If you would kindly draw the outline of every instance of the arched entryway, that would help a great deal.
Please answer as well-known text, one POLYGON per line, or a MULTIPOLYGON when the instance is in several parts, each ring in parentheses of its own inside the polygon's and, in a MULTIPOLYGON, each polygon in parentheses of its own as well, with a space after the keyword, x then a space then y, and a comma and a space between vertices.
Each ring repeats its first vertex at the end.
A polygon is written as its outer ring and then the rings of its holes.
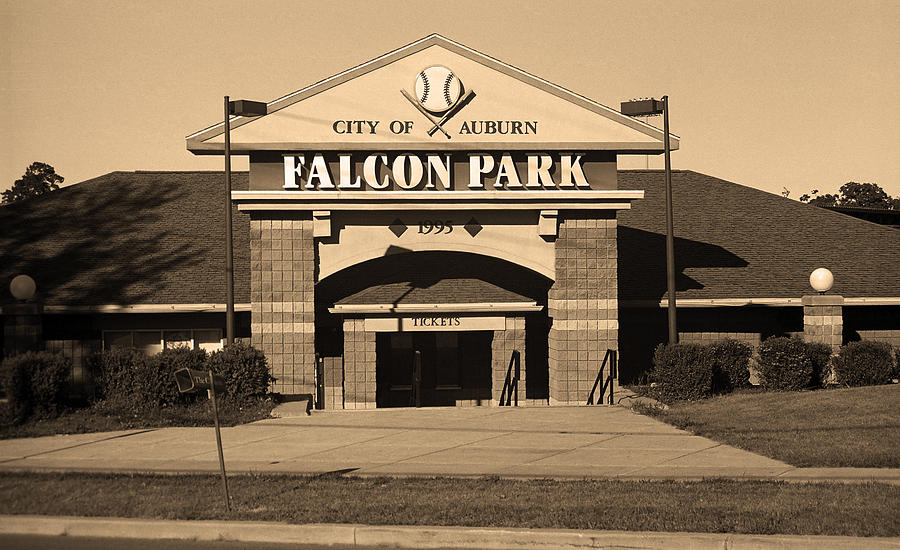
POLYGON ((316 287, 317 351, 331 371, 325 373, 326 399, 335 408, 366 408, 400 406, 463 406, 497 404, 501 402, 547 402, 546 302, 551 280, 529 269, 500 259, 468 253, 440 251, 396 253, 358 264, 323 279, 316 287))

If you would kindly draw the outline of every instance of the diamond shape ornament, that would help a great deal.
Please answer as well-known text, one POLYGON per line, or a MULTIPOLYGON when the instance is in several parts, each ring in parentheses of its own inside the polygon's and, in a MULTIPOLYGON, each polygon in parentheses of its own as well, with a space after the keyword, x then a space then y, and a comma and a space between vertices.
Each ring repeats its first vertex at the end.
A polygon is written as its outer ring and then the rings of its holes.
POLYGON ((397 218, 388 227, 395 235, 395 236, 399 238, 409 228, 405 225, 403 221, 397 218))
POLYGON ((463 228, 474 238, 483 228, 483 227, 473 216, 467 223, 463 228))

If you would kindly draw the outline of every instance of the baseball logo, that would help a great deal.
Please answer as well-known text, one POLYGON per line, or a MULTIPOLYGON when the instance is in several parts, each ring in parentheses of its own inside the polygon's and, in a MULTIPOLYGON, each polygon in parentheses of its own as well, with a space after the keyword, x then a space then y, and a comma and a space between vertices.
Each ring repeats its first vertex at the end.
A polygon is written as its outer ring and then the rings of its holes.
POLYGON ((444 66, 436 65, 423 69, 417 76, 415 82, 415 89, 416 99, 422 107, 433 113, 442 113, 447 111, 456 104, 460 97, 462 89, 461 82, 451 70, 444 66))

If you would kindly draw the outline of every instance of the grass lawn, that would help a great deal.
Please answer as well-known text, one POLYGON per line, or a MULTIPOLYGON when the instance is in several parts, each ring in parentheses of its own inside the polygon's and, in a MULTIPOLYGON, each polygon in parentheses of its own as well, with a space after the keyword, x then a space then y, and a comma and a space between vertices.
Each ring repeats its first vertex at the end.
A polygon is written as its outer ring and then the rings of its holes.
POLYGON ((691 402, 677 402, 665 410, 642 408, 637 411, 650 414, 670 424, 702 436, 802 467, 900 467, 900 385, 890 385, 797 392, 776 392, 748 391, 691 402))
MULTIPOLYGON (((210 400, 204 399, 190 405, 180 405, 138 414, 124 412, 111 408, 100 402, 90 407, 73 409, 56 418, 48 419, 31 419, 22 424, 11 423, 5 404, 0 409, 0 439, 109 431, 143 428, 179 426, 210 426, 213 422, 210 400)), ((220 422, 226 427, 267 418, 276 403, 270 399, 242 403, 238 405, 225 400, 218 401, 220 422)))
POLYGON ((198 520, 220 519, 309 523, 358 523, 374 525, 435 525, 751 533, 865 536, 900 536, 900 487, 886 484, 788 483, 784 482, 711 480, 690 482, 670 481, 577 481, 425 478, 348 478, 331 475, 317 476, 236 475, 229 478, 234 511, 225 513, 220 477, 209 475, 175 476, 159 475, 49 474, 0 473, 0 514, 103 516, 198 520))

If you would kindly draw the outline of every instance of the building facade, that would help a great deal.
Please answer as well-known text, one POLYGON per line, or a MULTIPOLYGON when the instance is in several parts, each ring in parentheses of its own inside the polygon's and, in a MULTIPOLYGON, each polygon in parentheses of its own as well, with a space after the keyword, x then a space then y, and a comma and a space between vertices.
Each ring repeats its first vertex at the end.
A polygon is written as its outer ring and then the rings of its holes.
MULTIPOLYGON (((644 195, 640 189, 620 189, 615 162, 618 154, 661 152, 661 131, 439 36, 434 35, 268 104, 266 116, 234 119, 230 133, 232 151, 250 156, 249 190, 233 192, 233 199, 250 217, 251 312, 253 341, 269 357, 280 393, 313 393, 317 360, 323 362, 327 405, 358 409, 419 403, 451 405, 488 403, 510 398, 518 403, 581 403, 596 379, 606 352, 618 348, 616 213, 644 195)), ((221 154, 225 145, 222 124, 187 137, 187 148, 197 154, 221 154)))
MULTIPOLYGON (((356 409, 399 406, 551 405, 587 403, 610 351, 620 352, 621 377, 633 380, 646 371, 653 348, 665 339, 664 218, 661 171, 617 171, 617 155, 662 153, 662 131, 440 36, 433 35, 267 104, 266 116, 231 120, 231 152, 250 157, 250 174, 235 174, 234 207, 237 334, 265 352, 276 381, 274 390, 286 395, 316 395, 320 407, 356 409)), ((224 325, 221 173, 138 172, 114 173, 0 210, 3 277, 29 272, 37 281, 39 310, 28 313, 4 295, 5 354, 35 344, 62 350, 77 360, 102 347, 135 346, 150 352, 177 345, 211 349, 221 346, 224 325), (22 340, 36 324, 41 336, 22 340)), ((838 344, 861 337, 900 344, 900 232, 689 171, 674 172, 680 338, 701 343, 731 336, 753 344, 770 335, 794 334, 838 344), (809 298, 808 275, 815 267, 830 267, 838 280, 827 300, 809 298)), ((187 149, 198 155, 224 155, 223 123, 187 136, 187 149)))

